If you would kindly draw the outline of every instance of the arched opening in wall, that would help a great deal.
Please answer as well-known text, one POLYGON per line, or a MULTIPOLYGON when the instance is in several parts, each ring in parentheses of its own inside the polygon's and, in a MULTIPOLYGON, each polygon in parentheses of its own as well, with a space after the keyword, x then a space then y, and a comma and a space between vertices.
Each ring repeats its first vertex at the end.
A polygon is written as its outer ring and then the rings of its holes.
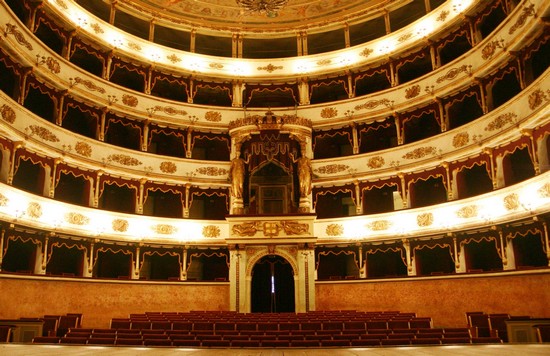
POLYGON ((503 167, 505 186, 509 186, 526 180, 535 176, 535 170, 527 147, 517 148, 517 149, 511 153, 506 154, 502 161, 503 167))
POLYGON ((357 247, 353 246, 343 248, 336 247, 328 248, 318 248, 316 252, 317 262, 317 280, 331 280, 354 279, 359 278, 358 254, 357 247))
POLYGON ((464 251, 466 263, 466 269, 468 273, 475 272, 502 271, 503 267, 502 259, 499 255, 499 243, 495 237, 481 237, 477 239, 473 238, 462 241, 460 245, 464 245, 464 251))
POLYGON ((90 108, 85 106, 84 104, 76 103, 68 105, 62 121, 62 127, 70 131, 89 138, 97 139, 98 127, 98 121, 99 115, 90 108))
POLYGON ((49 274, 59 276, 82 276, 83 272, 83 265, 85 250, 82 246, 65 242, 53 242, 51 245, 51 254, 46 269, 46 274, 49 274))
POLYGON ((286 214, 294 210, 293 191, 293 177, 286 169, 277 163, 268 161, 266 164, 261 165, 253 171, 250 177, 248 198, 249 206, 249 213, 266 214, 286 214))
POLYGON ((36 256, 37 248, 42 245, 39 244, 31 238, 17 236, 13 237, 10 236, 4 250, 4 256, 2 262, 2 271, 8 272, 25 273, 34 273, 34 263, 36 256))
POLYGON ((115 246, 110 247, 108 246, 104 246, 96 248, 96 257, 93 275, 98 278, 112 278, 129 279, 131 275, 132 257, 132 253, 126 249, 118 248, 115 246))
POLYGON ((55 187, 55 199, 61 201, 82 206, 88 206, 90 199, 90 181, 81 175, 76 176, 73 172, 67 171, 61 171, 55 187))
POLYGON ((548 265, 548 259, 545 252, 543 231, 528 231, 524 234, 517 234, 512 241, 516 266, 517 269, 523 269, 537 267, 544 267, 548 265))
POLYGON ((99 198, 98 208, 111 211, 126 213, 135 213, 135 206, 137 195, 137 187, 129 186, 125 184, 120 185, 114 182, 109 183, 105 182, 102 186, 99 198))
POLYGON ((182 192, 169 189, 165 190, 156 187, 152 187, 147 190, 145 200, 143 206, 143 214, 146 215, 158 217, 179 218, 183 218, 183 196, 182 192))
POLYGON ((414 254, 416 266, 416 271, 418 276, 424 276, 445 274, 449 274, 455 272, 455 267, 451 255, 452 253, 450 245, 446 244, 423 244, 423 245, 415 247, 414 254))
POLYGON ((405 263, 405 252, 403 248, 399 246, 386 246, 371 246, 366 251, 366 272, 367 278, 387 278, 392 277, 407 276, 407 267, 405 263))
POLYGON ((251 294, 251 311, 254 313, 270 313, 295 312, 295 299, 294 272, 292 267, 288 261, 282 257, 275 255, 268 255, 259 260, 252 269, 251 294))
POLYGON ((37 195, 42 196, 44 192, 45 172, 44 168, 40 163, 35 163, 29 158, 23 157, 19 157, 19 163, 17 167, 17 170, 14 176, 12 186, 37 195))
POLYGON ((437 176, 435 177, 429 177, 425 179, 419 179, 410 185, 409 190, 410 207, 415 208, 433 205, 445 202, 447 201, 447 192, 442 176, 437 176))
POLYGON ((486 162, 479 162, 468 168, 465 168, 458 172, 456 177, 457 191, 457 198, 460 199, 466 198, 482 194, 492 191, 493 187, 492 181, 489 175, 487 164, 486 162))

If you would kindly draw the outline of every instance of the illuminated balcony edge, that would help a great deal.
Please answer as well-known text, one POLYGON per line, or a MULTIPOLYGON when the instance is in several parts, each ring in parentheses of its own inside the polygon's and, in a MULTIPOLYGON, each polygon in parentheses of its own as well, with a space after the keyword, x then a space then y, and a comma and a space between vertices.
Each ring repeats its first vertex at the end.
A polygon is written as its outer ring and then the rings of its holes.
MULTIPOLYGON (((527 181, 489 193, 470 198, 422 208, 411 209, 381 214, 342 218, 317 220, 313 222, 313 234, 318 242, 327 241, 342 241, 353 242, 416 238, 424 236, 442 235, 463 230, 488 228, 500 224, 526 219, 536 219, 538 215, 550 212, 550 170, 527 181)), ((28 193, 2 183, 0 187, 0 219, 13 226, 39 230, 67 236, 75 236, 114 241, 172 244, 196 243, 201 244, 224 244, 230 235, 228 222, 165 218, 117 213, 72 205, 28 193)), ((276 243, 276 238, 266 237, 262 240, 266 243, 276 243)), ((292 219, 292 216, 280 216, 281 220, 292 219)))

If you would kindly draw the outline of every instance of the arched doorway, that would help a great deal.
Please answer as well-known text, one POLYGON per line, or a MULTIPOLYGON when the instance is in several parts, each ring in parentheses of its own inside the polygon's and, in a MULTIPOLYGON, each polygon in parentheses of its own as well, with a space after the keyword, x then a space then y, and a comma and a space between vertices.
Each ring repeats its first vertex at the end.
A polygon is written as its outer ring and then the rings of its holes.
POLYGON ((295 294, 293 269, 289 262, 282 257, 275 255, 268 255, 259 260, 254 266, 252 272, 251 295, 251 312, 273 313, 278 312, 295 312, 295 294))

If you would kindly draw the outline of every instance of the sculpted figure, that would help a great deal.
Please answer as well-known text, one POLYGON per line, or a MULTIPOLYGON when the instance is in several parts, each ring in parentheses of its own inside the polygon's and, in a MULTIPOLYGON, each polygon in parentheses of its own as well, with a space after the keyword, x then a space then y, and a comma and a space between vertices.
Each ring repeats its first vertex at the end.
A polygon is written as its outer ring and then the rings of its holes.
POLYGON ((299 180, 300 190, 300 197, 307 197, 311 192, 312 170, 311 166, 311 162, 309 158, 303 155, 297 159, 298 176, 299 180))
POLYGON ((232 160, 229 175, 232 181, 231 189, 231 193, 233 197, 238 198, 242 198, 243 188, 245 173, 245 162, 243 158, 237 157, 232 160))

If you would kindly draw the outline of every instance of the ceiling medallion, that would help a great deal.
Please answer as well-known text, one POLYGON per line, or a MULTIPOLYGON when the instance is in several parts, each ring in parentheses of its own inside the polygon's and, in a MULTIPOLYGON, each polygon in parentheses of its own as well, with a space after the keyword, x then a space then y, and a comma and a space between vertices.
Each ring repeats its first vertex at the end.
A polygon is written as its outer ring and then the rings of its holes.
POLYGON ((273 18, 278 16, 278 12, 281 8, 287 4, 288 0, 236 0, 236 3, 245 10, 250 13, 258 13, 262 15, 266 15, 268 17, 273 18))

